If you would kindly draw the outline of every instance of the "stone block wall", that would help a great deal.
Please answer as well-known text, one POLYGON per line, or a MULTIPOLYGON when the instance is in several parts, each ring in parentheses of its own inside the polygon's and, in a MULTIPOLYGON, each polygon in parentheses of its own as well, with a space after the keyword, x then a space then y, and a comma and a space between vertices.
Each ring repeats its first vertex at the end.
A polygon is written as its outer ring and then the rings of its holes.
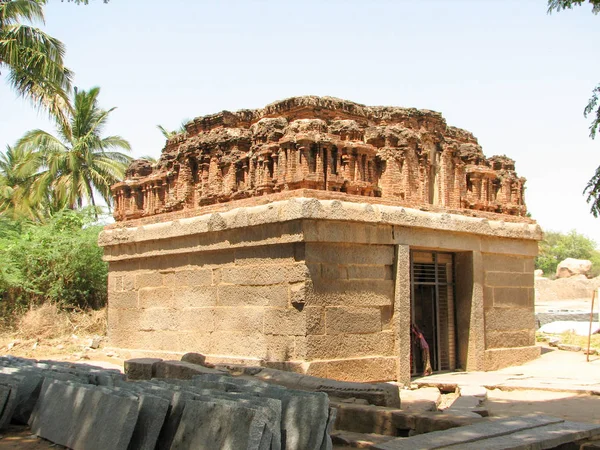
MULTIPOLYGON (((306 247, 306 263, 310 273, 310 282, 307 291, 307 303, 313 315, 320 318, 318 325, 308 330, 306 359, 310 362, 309 371, 310 375, 348 380, 359 380, 370 381, 394 379, 396 371, 396 358, 394 354, 394 334, 392 328, 392 317, 394 301, 394 245, 356 244, 350 242, 307 242, 306 247)), ((352 232, 353 225, 349 224, 347 232, 352 232)))
POLYGON ((455 254, 457 341, 458 366, 466 370, 490 370, 535 358, 539 353, 533 338, 533 263, 541 233, 538 227, 527 223, 508 223, 373 204, 363 204, 302 198, 157 223, 108 226, 99 239, 109 263, 108 345, 132 356, 176 357, 188 351, 207 354, 209 362, 230 362, 286 368, 314 375, 351 381, 395 380, 410 383, 410 252, 416 250, 448 252, 455 254))
POLYGON ((306 315, 292 305, 304 289, 308 269, 303 261, 304 243, 292 243, 273 246, 261 246, 220 251, 159 256, 111 263, 109 278, 109 338, 113 346, 124 348, 141 348, 153 352, 178 352, 197 351, 214 355, 226 355, 233 358, 281 361, 303 359, 305 354, 306 315))
POLYGON ((539 349, 535 348, 534 287, 534 257, 482 253, 482 260, 484 277, 485 347, 485 370, 492 370, 514 364, 518 364, 531 359, 532 354, 539 355, 539 349))

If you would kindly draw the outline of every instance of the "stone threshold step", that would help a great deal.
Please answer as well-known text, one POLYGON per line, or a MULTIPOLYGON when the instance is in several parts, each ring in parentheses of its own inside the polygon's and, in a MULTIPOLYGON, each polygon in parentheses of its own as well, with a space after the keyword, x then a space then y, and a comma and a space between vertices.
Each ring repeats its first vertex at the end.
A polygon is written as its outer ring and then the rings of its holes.
MULTIPOLYGON (((480 385, 488 390, 515 391, 531 390, 553 392, 562 392, 586 395, 600 395, 600 382, 593 385, 577 384, 542 384, 534 382, 528 382, 507 381, 501 384, 487 384, 480 385)), ((443 381, 438 382, 432 381, 425 381, 421 382, 414 382, 419 388, 434 387, 438 388, 442 392, 452 392, 463 383, 459 383, 443 381)))

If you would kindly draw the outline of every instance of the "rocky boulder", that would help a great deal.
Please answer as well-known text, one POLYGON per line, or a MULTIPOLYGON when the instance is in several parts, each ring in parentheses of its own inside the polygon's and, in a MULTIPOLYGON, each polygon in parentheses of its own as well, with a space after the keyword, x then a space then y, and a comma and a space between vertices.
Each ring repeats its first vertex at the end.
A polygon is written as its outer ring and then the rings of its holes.
POLYGON ((591 269, 592 265, 591 261, 587 260, 583 260, 571 258, 568 258, 558 264, 556 274, 556 278, 567 278, 571 277, 575 275, 587 275, 591 269))

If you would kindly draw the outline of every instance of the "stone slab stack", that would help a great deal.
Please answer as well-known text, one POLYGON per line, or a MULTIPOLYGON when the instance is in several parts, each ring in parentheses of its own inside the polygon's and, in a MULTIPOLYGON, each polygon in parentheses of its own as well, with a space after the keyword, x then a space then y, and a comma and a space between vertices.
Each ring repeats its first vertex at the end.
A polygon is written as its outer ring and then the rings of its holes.
POLYGON ((136 380, 129 380, 120 372, 92 366, 8 357, 0 357, 0 427, 4 428, 10 423, 28 423, 33 433, 54 443, 76 450, 117 449, 129 450, 180 449, 207 448, 226 448, 268 450, 327 450, 332 448, 330 432, 336 417, 326 393, 295 390, 261 381, 231 377, 226 372, 186 362, 175 362, 155 360, 129 361, 126 366, 136 380), (165 378, 151 378, 154 373, 165 378))

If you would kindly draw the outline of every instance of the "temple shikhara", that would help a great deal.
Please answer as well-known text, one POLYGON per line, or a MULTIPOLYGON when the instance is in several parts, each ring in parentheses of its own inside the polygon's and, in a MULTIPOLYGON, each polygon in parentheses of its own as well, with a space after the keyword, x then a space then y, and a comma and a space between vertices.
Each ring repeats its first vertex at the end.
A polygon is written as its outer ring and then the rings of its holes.
POLYGON ((390 107, 369 107, 333 98, 299 97, 271 104, 263 109, 228 112, 197 118, 186 125, 187 132, 169 140, 156 166, 142 160, 131 166, 124 182, 114 186, 116 220, 127 220, 173 211, 193 209, 207 205, 301 189, 308 189, 379 198, 393 204, 415 207, 426 205, 454 210, 468 209, 524 216, 526 212, 523 196, 524 179, 516 176, 513 160, 504 156, 485 157, 475 138, 467 131, 448 126, 440 114, 432 111, 390 107))
POLYGON ((533 359, 540 354, 535 342, 533 271, 541 229, 527 214, 524 198, 524 179, 516 174, 514 161, 506 156, 486 157, 472 133, 448 125, 440 113, 410 108, 366 106, 336 98, 307 96, 278 101, 258 110, 227 111, 194 119, 185 125, 187 131, 168 140, 158 162, 133 161, 123 182, 113 185, 115 223, 107 226, 98 239, 109 265, 108 345, 128 356, 154 356, 174 359, 186 352, 202 352, 209 362, 239 363, 280 368, 322 377, 356 381, 395 380, 405 384, 426 368, 423 340, 428 344, 431 370, 492 370, 533 359))

